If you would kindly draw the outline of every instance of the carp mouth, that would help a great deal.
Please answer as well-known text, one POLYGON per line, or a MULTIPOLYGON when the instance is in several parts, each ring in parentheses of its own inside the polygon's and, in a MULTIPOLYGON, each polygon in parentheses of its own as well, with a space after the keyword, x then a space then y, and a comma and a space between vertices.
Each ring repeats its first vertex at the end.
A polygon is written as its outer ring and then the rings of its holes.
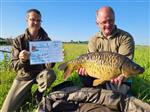
POLYGON ((140 69, 139 75, 140 74, 144 73, 145 70, 142 66, 140 69))

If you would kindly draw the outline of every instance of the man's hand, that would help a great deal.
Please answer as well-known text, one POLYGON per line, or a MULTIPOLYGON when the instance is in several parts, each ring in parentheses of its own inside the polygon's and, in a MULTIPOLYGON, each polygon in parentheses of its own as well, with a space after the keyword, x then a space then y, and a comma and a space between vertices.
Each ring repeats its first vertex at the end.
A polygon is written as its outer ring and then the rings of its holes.
POLYGON ((86 76, 88 75, 85 69, 84 68, 80 68, 76 71, 79 75, 86 76))
POLYGON ((112 79, 111 82, 112 83, 117 84, 121 84, 122 81, 124 77, 124 75, 122 74, 117 77, 112 79))
POLYGON ((19 54, 19 59, 24 62, 25 62, 29 59, 30 53, 26 50, 22 50, 19 54))
POLYGON ((47 69, 52 69, 54 65, 53 63, 46 63, 45 65, 47 69))

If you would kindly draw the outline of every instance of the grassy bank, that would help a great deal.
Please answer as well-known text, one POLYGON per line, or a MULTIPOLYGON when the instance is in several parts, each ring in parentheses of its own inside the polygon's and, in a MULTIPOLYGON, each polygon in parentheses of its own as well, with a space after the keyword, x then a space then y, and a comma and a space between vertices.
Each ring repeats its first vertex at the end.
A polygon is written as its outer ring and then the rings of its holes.
MULTIPOLYGON (((135 96, 140 99, 148 103, 150 103, 150 67, 150 47, 146 46, 136 46, 135 52, 134 61, 139 64, 145 68, 145 72, 144 73, 140 75, 135 77, 133 80, 132 90, 135 96)), ((0 69, 0 109, 2 104, 2 103, 7 94, 8 91, 10 87, 15 76, 15 72, 10 69, 6 68, 9 66, 3 66, 8 64, 5 62, 1 62, 0 67, 1 68, 3 67, 4 69, 0 69)), ((86 53, 87 48, 87 44, 71 44, 67 43, 69 44, 64 44, 64 46, 65 52, 64 50, 65 56, 65 61, 67 61, 75 58, 81 54, 86 53)), ((59 63, 57 63, 54 69, 57 75, 57 80, 53 83, 52 87, 62 82, 63 82, 62 73, 62 72, 57 69, 59 63)), ((74 71, 73 75, 70 76, 68 80, 74 80, 72 81, 76 84, 80 84, 81 83, 79 79, 77 74, 74 71)))

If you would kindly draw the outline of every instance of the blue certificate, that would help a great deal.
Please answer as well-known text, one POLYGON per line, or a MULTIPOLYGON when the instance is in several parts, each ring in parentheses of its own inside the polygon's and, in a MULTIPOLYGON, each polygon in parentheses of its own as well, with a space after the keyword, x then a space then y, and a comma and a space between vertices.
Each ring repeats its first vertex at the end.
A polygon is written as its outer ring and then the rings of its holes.
POLYGON ((36 64, 41 64, 55 62, 59 62, 63 61, 64 55, 63 56, 62 46, 62 42, 60 41, 30 41, 29 43, 30 59, 30 63, 31 65, 36 64))

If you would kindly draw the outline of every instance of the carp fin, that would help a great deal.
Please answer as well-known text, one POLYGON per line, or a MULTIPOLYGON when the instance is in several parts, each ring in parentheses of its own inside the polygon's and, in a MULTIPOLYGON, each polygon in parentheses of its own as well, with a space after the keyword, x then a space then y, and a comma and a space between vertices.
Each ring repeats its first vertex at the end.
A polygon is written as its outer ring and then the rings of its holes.
POLYGON ((64 70, 64 72, 66 68, 67 70, 67 62, 60 64, 58 67, 59 70, 64 70))
POLYGON ((103 83, 104 81, 100 79, 95 79, 93 82, 93 86, 98 86, 98 85, 103 83))
POLYGON ((67 62, 64 63, 60 64, 58 67, 59 70, 63 70, 64 72, 63 77, 64 75, 64 80, 68 80, 67 79, 71 73, 72 71, 71 65, 70 67, 67 62))
POLYGON ((66 69, 66 71, 64 73, 64 80, 68 80, 67 79, 71 73, 72 71, 70 69, 66 69))

